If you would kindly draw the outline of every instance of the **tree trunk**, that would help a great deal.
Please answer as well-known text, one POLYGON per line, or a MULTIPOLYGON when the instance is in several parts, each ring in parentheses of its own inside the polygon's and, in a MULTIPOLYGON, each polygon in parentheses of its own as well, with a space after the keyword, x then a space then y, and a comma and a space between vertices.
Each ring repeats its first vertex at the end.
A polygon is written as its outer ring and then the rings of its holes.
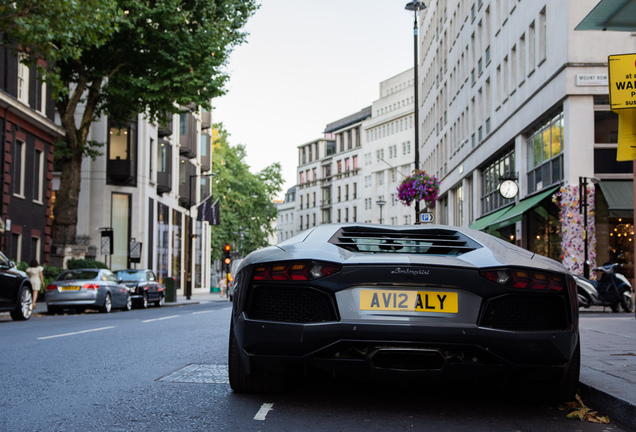
POLYGON ((59 245, 75 244, 78 216, 78 207, 81 184, 81 167, 89 131, 95 116, 99 92, 103 78, 98 76, 88 85, 89 80, 82 74, 71 93, 57 101, 56 107, 60 116, 62 125, 66 131, 64 156, 58 161, 61 167, 61 180, 53 210, 54 218, 52 226, 52 243, 59 245), (79 127, 76 126, 75 115, 83 95, 86 95, 83 107, 84 108, 79 127))
POLYGON ((75 151, 75 154, 62 163, 61 168, 61 179, 54 206, 54 218, 52 228, 52 238, 53 244, 63 245, 70 244, 75 244, 78 215, 78 207, 81 179, 81 175, 82 153, 75 151))

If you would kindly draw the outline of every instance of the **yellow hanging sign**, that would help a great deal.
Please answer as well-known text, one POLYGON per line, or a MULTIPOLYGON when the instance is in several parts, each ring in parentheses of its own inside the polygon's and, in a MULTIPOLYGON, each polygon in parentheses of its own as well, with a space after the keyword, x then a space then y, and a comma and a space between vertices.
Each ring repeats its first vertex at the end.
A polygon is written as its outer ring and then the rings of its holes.
POLYGON ((612 55, 608 57, 610 106, 612 110, 631 108, 636 108, 636 54, 626 54, 622 55, 612 55))

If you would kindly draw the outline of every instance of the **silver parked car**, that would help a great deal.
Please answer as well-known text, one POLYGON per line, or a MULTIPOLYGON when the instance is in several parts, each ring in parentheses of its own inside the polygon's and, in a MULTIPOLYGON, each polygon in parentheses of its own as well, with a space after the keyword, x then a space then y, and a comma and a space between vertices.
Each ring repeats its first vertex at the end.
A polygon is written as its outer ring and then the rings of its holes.
POLYGON ((87 309, 96 309, 107 314, 113 309, 131 310, 132 304, 129 288, 117 282, 115 274, 109 270, 103 269, 77 269, 66 271, 60 274, 56 281, 46 287, 46 299, 48 313, 57 313, 64 309, 74 309, 81 312, 87 309))

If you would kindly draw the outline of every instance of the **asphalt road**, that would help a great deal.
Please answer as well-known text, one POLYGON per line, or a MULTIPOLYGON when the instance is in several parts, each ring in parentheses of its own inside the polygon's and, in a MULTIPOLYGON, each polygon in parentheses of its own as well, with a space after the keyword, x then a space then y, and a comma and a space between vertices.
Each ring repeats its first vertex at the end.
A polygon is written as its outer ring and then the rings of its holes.
POLYGON ((235 395, 227 383, 227 338, 231 305, 222 301, 205 304, 137 310, 107 314, 91 313, 55 316, 39 315, 26 322, 12 322, 7 314, 0 314, 0 431, 328 431, 411 431, 415 430, 462 431, 621 431, 617 426, 567 420, 565 412, 513 393, 487 392, 478 387, 445 385, 411 386, 364 384, 353 382, 306 382, 281 395, 235 395))

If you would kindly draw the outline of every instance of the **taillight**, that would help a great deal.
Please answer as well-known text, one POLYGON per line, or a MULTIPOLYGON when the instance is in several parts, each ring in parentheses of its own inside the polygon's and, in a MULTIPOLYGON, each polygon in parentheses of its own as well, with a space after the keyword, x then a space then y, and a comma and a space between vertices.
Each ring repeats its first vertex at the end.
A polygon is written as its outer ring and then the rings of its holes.
POLYGON ((257 281, 307 281, 319 279, 339 272, 342 267, 330 264, 314 262, 283 262, 281 263, 269 263, 256 265, 254 270, 253 279, 257 281))
POLYGON ((46 291, 50 291, 57 290, 58 287, 56 285, 52 284, 51 284, 46 287, 46 291))
POLYGON ((84 284, 82 288, 87 289, 99 289, 99 285, 97 284, 84 284))
POLYGON ((520 289, 543 290, 561 291, 565 289, 566 281, 563 275, 524 269, 493 269, 491 270, 484 270, 480 271, 480 275, 491 281, 507 287, 520 289))

